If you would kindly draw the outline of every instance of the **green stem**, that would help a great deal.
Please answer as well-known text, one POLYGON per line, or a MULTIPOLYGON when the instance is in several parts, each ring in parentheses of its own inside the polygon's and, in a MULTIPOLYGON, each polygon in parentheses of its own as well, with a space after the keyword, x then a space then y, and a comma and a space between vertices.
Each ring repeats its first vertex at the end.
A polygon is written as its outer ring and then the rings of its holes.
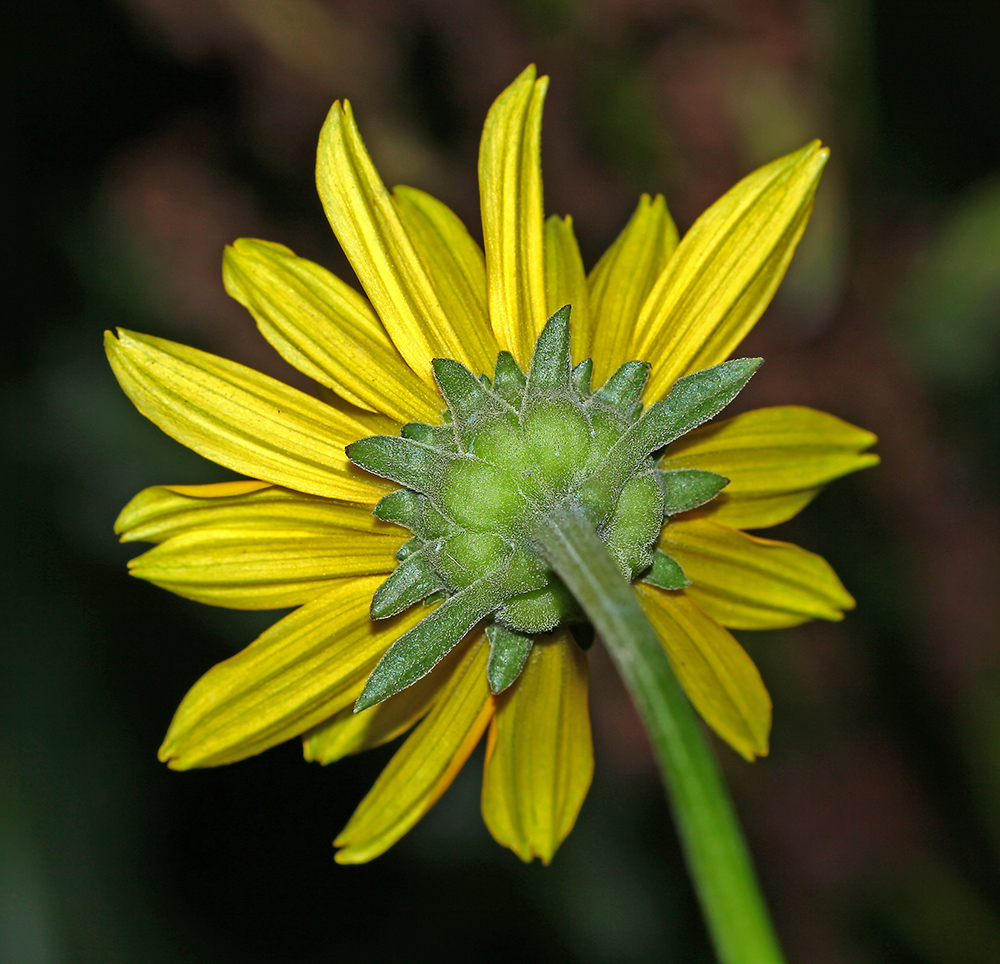
POLYGON ((663 649, 636 596, 590 522, 573 506, 551 513, 536 536, 546 558, 577 599, 606 645, 646 725, 668 792, 686 859, 721 964, 782 964, 783 959, 733 806, 710 748, 663 649))

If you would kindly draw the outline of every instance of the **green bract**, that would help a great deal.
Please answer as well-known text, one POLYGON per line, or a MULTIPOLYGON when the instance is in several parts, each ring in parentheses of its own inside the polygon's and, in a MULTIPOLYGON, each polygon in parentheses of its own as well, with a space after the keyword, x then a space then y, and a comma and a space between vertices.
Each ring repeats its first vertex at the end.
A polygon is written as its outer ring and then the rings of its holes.
POLYGON ((596 391, 591 390, 591 360, 571 367, 569 305, 549 317, 539 337, 526 376, 507 351, 498 356, 493 380, 449 359, 434 359, 434 375, 447 405, 443 425, 407 424, 399 437, 375 436, 357 441, 346 449, 351 460, 369 472, 406 486, 379 501, 374 515, 408 528, 415 536, 398 552, 399 566, 377 591, 370 606, 373 619, 387 618, 418 602, 445 598, 442 604, 393 644, 371 675, 356 705, 356 711, 380 702, 426 675, 479 621, 491 616, 488 676, 492 692, 500 692, 516 679, 530 651, 532 636, 585 620, 578 604, 548 564, 538 539, 541 524, 554 509, 577 511, 589 519, 628 580, 640 578, 670 590, 689 584, 679 564, 652 546, 668 516, 693 509, 715 497, 729 481, 719 475, 695 469, 660 471, 651 456, 670 442, 714 416, 736 396, 760 364, 760 359, 735 359, 678 380, 666 397, 643 410, 642 395, 650 367, 636 360, 623 365, 596 391))

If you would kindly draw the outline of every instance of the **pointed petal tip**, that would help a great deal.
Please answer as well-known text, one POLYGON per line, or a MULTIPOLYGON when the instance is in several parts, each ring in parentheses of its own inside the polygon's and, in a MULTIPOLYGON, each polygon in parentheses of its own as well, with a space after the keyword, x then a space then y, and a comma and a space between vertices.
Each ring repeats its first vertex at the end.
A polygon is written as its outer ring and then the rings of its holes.
POLYGON ((325 140, 330 137, 332 132, 340 127, 343 122, 351 117, 350 105, 348 100, 342 101, 338 99, 333 102, 322 125, 318 144, 320 153, 325 140))
POLYGON ((794 165, 813 169, 813 177, 818 180, 830 156, 830 150, 828 146, 823 146, 821 140, 817 138, 811 141, 802 148, 789 156, 789 160, 793 161, 794 165))
POLYGON ((812 157, 826 161, 830 153, 829 147, 825 146, 820 138, 813 138, 797 150, 791 152, 784 156, 789 159, 801 157, 803 158, 812 157))

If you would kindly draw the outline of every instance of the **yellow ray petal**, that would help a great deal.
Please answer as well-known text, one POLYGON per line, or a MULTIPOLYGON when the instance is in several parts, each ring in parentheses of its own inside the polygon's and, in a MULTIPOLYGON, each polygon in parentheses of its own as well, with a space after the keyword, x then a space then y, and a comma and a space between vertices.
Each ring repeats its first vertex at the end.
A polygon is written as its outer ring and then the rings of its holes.
POLYGON ((336 535, 344 530, 389 536, 401 536, 404 530, 373 517, 370 507, 337 502, 254 481, 242 481, 207 485, 155 486, 141 491, 125 506, 114 525, 122 542, 146 541, 158 543, 185 532, 207 529, 295 530, 320 534, 336 535))
POLYGON ((663 468, 696 468, 714 471, 731 480, 720 496, 697 513, 737 528, 769 527, 791 518, 813 498, 825 484, 841 476, 879 463, 879 456, 863 451, 876 442, 876 436, 826 413, 799 406, 780 406, 755 410, 693 431, 668 447, 660 464, 663 468))
POLYGON ((385 413, 399 422, 437 420, 442 407, 439 395, 406 365, 364 298, 329 271, 276 243, 244 238, 226 248, 222 275, 228 293, 251 312, 262 334, 283 357, 302 372, 362 409, 385 413))
POLYGON ((321 133, 317 158, 317 185, 328 219, 361 284, 401 355, 415 372, 432 386, 431 360, 436 357, 449 357, 463 362, 478 373, 492 369, 496 356, 486 351, 481 339, 470 338, 466 344, 465 332, 456 330, 443 310, 441 298, 418 255, 393 202, 366 150, 348 102, 333 104, 321 133))
POLYGON ((406 539, 405 533, 395 536, 357 532, 341 529, 321 533, 299 530, 254 529, 199 529, 178 534, 129 562, 131 574, 182 596, 213 605, 242 609, 273 609, 301 605, 328 590, 341 577, 391 572, 396 566, 395 554, 406 539))
POLYGON ((243 474, 316 495, 373 504, 391 487, 350 464, 343 446, 373 433, 362 417, 352 418, 289 386, 231 361, 165 340, 121 330, 118 337, 106 332, 105 347, 117 379, 138 410, 169 435, 205 457, 243 474))
POLYGON ((532 64, 493 103, 484 126, 479 153, 479 180, 491 323, 500 347, 511 352, 519 364, 526 369, 536 340, 546 319, 543 210, 540 152, 541 116, 549 78, 535 79, 535 68, 532 64))
POLYGON ((357 713, 349 706, 329 720, 303 736, 304 757, 308 761, 315 761, 325 765, 352 754, 376 747, 390 741, 408 730, 427 714, 438 699, 457 666, 466 657, 466 648, 460 645, 434 667, 431 672, 410 686, 379 704, 357 713))
POLYGON ((660 547, 679 563, 692 584, 685 592, 723 625, 736 629, 765 629, 792 626, 816 618, 838 621, 843 618, 842 610, 853 609, 855 604, 828 563, 819 556, 791 544, 754 537, 706 519, 693 519, 688 521, 674 521, 664 527, 659 543, 660 547))
POLYGON ((588 673, 586 656, 566 633, 560 632, 550 639, 537 641, 517 682, 498 698, 496 715, 491 723, 482 791, 482 813, 487 826, 497 841, 513 850, 525 863, 538 856, 546 865, 572 828, 590 785, 593 772, 593 756, 588 707, 588 673))
POLYGON ((467 344, 475 343, 468 353, 475 358, 495 360, 498 348, 488 317, 485 262, 482 250, 456 214, 442 202, 419 189, 396 185, 392 193, 397 212, 434 287, 446 316, 467 344))
POLYGON ((369 411, 354 405, 324 385, 317 382, 315 385, 316 395, 322 402, 347 418, 364 424, 377 434, 399 434, 402 425, 400 421, 383 414, 369 411))
POLYGON ((405 834, 430 808, 448 787, 479 741, 494 712, 494 703, 485 677, 489 648, 481 633, 464 652, 464 657, 443 688, 434 707, 394 755, 335 842, 340 849, 334 858, 341 864, 364 863, 381 854, 405 834))
POLYGON ((590 291, 595 386, 600 386, 622 364, 632 359, 629 350, 633 332, 642 306, 677 246, 679 235, 661 194, 652 199, 644 194, 626 226, 590 273, 588 280, 590 291))
POLYGON ((645 359, 653 365, 647 398, 661 398, 679 376, 715 365, 727 359, 764 310, 782 278, 807 221, 828 151, 815 142, 762 168, 742 180, 698 219, 683 239, 643 305, 632 338, 629 357, 645 359))
POLYGON ((357 698, 368 674, 388 647, 428 612, 421 607, 390 620, 372 622, 368 612, 370 600, 382 577, 345 578, 324 595, 286 616, 240 653, 212 668, 191 688, 178 709, 158 755, 174 769, 220 765, 249 757, 302 733, 348 706, 357 698))
POLYGON ((639 583, 635 587, 643 607, 664 645, 675 673, 691 701, 708 725, 737 752, 748 760, 767 754, 771 715, 771 701, 756 666, 731 634, 703 611, 684 591, 666 591, 639 583))
POLYGON ((571 347, 573 362, 577 363, 590 356, 590 325, 589 292, 581 255, 573 229, 572 218, 552 215, 545 222, 546 315, 549 315, 566 304, 571 304, 571 347))

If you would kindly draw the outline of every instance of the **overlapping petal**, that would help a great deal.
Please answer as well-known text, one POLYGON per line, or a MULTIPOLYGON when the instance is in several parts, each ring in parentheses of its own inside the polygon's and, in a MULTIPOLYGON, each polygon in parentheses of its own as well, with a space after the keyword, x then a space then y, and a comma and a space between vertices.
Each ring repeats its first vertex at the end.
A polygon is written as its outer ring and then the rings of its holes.
POLYGON ((418 608, 391 620, 372 622, 367 609, 381 577, 344 578, 324 594, 279 621, 242 652, 210 669, 188 692, 177 711, 160 750, 160 758, 175 769, 220 765, 249 757, 296 736, 336 714, 357 698, 368 674, 388 647, 425 615, 418 608))
POLYGON ((425 716, 440 697, 445 685, 467 653, 460 645, 447 656, 425 676, 409 687, 378 704, 356 713, 352 706, 342 710, 330 720, 304 735, 303 742, 305 760, 328 764, 345 756, 376 747, 390 741, 410 729, 425 716))
POLYGON ((828 151, 815 142, 750 174, 713 205, 692 225, 642 306, 631 340, 628 357, 648 360, 653 367, 647 393, 655 399, 663 395, 678 377, 725 361, 766 308, 782 278, 807 221, 828 151))
POLYGON ((409 830, 431 807, 451 783, 482 736, 494 712, 494 700, 485 679, 489 648, 482 633, 468 646, 460 663, 444 686, 434 707, 401 746, 335 841, 337 862, 346 864, 367 862, 385 851, 409 830))
POLYGON ((392 572, 396 565, 396 554, 406 537, 344 530, 319 532, 305 530, 253 528, 201 529, 177 534, 129 562, 130 573, 184 597, 217 606, 241 609, 274 609, 302 605, 332 587, 342 577, 392 572))
POLYGON ((538 856, 546 865, 572 828, 592 780, 593 756, 589 718, 587 658, 566 631, 536 642, 516 683, 499 696, 497 710, 490 727, 482 795, 482 815, 494 838, 527 862, 538 856))
POLYGON ((572 218, 553 215, 545 221, 545 259, 547 303, 546 312, 548 316, 565 305, 571 305, 571 353, 575 364, 591 356, 590 346, 591 334, 589 303, 589 292, 582 259, 573 229, 572 218))
POLYGON ((767 754, 771 717, 771 701, 756 666, 732 635, 682 591, 665 591, 636 582, 635 587, 644 610, 660 637, 675 673, 692 703, 711 728, 734 749, 748 760, 767 754))
POLYGON ((877 437, 832 415, 801 406, 776 406, 752 411, 693 431, 668 447, 660 464, 662 468, 697 468, 716 472, 731 480, 721 495, 698 513, 736 528, 757 528, 775 525, 792 517, 812 499, 825 484, 841 476, 878 464, 879 456, 863 451, 875 443, 877 437))
POLYGON ((243 237, 226 249, 223 265, 223 279, 228 293, 250 311, 264 337, 293 366, 355 405, 385 414, 399 422, 435 419, 440 413, 440 400, 431 386, 416 376, 397 351, 364 297, 321 266, 298 256, 282 245, 243 237))
POLYGON ((661 194, 654 199, 644 194, 626 226, 594 267, 588 277, 593 334, 594 384, 599 386, 622 364, 634 357, 628 351, 641 308, 657 280, 663 272, 678 243, 678 233, 661 194))
POLYGON ((487 297, 485 260, 483 252, 456 214, 442 202, 415 188, 396 186, 392 193, 397 212, 431 280, 446 316, 463 338, 478 339, 483 343, 477 354, 494 359, 498 349, 489 323, 487 297))
POLYGON ((120 330, 118 338, 107 332, 104 347, 121 386, 139 410, 166 433, 212 461, 246 475, 316 495, 372 504, 388 491, 388 485, 353 467, 343 448, 358 438, 375 433, 363 414, 353 418, 277 380, 216 356, 162 339, 120 330))
POLYGON ((481 328, 467 315, 460 329, 448 318, 439 292, 401 218, 396 205, 381 180, 362 141, 349 102, 334 104, 322 129, 317 158, 317 184, 327 217, 365 292, 401 355, 419 376, 433 386, 431 362, 436 356, 457 359, 479 373, 492 368, 496 353, 495 342, 484 320, 481 328))
POLYGON ((706 519, 673 522, 665 526, 659 542, 661 548, 679 563, 692 584, 685 592, 723 625, 736 629, 771 629, 797 625, 812 619, 841 620, 845 610, 854 608, 854 601, 827 562, 819 556, 792 544, 754 537, 706 519))
POLYGON ((403 534, 404 530, 375 518, 369 506, 361 506, 312 496, 262 482, 248 480, 204 485, 155 486, 143 490, 131 499, 116 519, 115 530, 122 542, 142 541, 158 543, 186 532, 211 529, 295 530, 336 539, 345 531, 394 537, 403 534))
POLYGON ((530 66, 494 101, 484 125, 479 156, 479 181, 488 285, 490 320, 500 348, 510 351, 521 366, 526 368, 536 339, 546 319, 544 215, 540 161, 541 115, 549 78, 536 78, 535 66, 530 66))

